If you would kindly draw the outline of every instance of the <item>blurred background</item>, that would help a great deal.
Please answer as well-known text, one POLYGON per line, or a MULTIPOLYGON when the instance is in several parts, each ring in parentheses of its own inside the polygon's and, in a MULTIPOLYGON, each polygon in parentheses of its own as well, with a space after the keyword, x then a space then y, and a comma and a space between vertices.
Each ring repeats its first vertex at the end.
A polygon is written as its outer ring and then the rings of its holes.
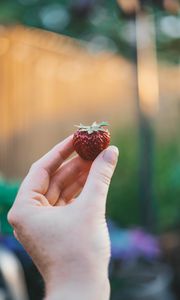
POLYGON ((109 270, 112 290, 111 300, 180 300, 180 108, 180 2, 176 0, 19 0, 1 0, 0 5, 0 300, 39 300, 43 298, 44 288, 42 279, 32 262, 22 247, 13 237, 12 230, 7 222, 7 213, 15 198, 20 182, 27 172, 31 164, 54 145, 74 131, 74 124, 82 123, 89 124, 95 121, 109 121, 112 138, 112 143, 118 146, 120 151, 120 159, 110 189, 107 206, 107 215, 112 247, 112 257, 109 270))

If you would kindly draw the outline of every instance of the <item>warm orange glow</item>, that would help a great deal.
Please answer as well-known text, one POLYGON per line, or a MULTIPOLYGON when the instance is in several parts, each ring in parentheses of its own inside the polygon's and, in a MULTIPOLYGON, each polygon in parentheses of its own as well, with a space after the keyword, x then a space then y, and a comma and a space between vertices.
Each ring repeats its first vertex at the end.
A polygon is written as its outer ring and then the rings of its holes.
POLYGON ((150 16, 145 15, 142 13, 137 16, 136 28, 137 40, 137 54, 138 82, 139 96, 140 106, 141 110, 148 116, 154 116, 158 112, 159 104, 159 91, 158 70, 156 53, 155 44, 155 30, 153 22, 150 16))
POLYGON ((140 9, 140 5, 139 0, 117 0, 118 3, 123 10, 127 13, 131 13, 138 12, 140 9))
POLYGON ((13 135, 14 133, 23 131, 33 124, 41 119, 53 119, 60 115, 63 120, 66 116, 65 112, 69 114, 69 118, 77 109, 78 103, 78 111, 83 110, 90 111, 95 105, 97 110, 106 102, 110 99, 118 100, 123 92, 123 96, 129 93, 129 88, 122 91, 121 84, 129 75, 130 69, 127 62, 114 55, 105 52, 100 55, 94 55, 88 52, 81 44, 70 38, 51 33, 38 30, 29 29, 18 26, 0 31, 0 64, 1 88, 0 92, 1 102, 1 117, 0 121, 1 131, 1 137, 7 137, 13 135), (120 72, 124 68, 123 76, 120 72))
POLYGON ((8 50, 9 46, 9 39, 4 37, 0 37, 0 55, 1 55, 5 54, 8 50))
POLYGON ((166 10, 170 11, 170 12, 175 14, 179 12, 177 11, 180 11, 180 4, 178 0, 164 0, 164 6, 166 10))
POLYGON ((82 44, 73 39, 41 30, 31 29, 18 26, 0 29, 0 38, 3 42, 0 48, 0 143, 0 171, 11 176, 24 176, 28 165, 61 139, 74 130, 73 125, 81 122, 85 123, 106 120, 111 124, 111 128, 132 121, 136 104, 133 97, 133 70, 131 64, 119 56, 106 52, 93 54, 82 44), (122 110, 124 115, 119 116, 122 110))
MULTIPOLYGON (((0 172, 10 177, 24 176, 31 163, 52 147, 56 143, 74 130, 74 124, 106 120, 111 124, 110 131, 115 133, 117 128, 128 128, 137 122, 136 110, 136 87, 133 64, 121 57, 107 52, 91 54, 85 46, 73 39, 41 30, 31 29, 17 26, 10 28, 0 27, 0 73, 0 172)), ((157 83, 157 67, 154 63, 154 52, 145 49, 139 52, 138 63, 139 76, 138 81, 141 98, 141 108, 148 112, 156 110, 158 88, 157 83)), ((178 67, 159 67, 161 95, 164 103, 168 102, 171 107, 175 107, 179 104, 172 104, 172 100, 177 100, 179 96, 178 67)), ((176 110, 175 119, 179 120, 178 109, 169 110, 160 116, 168 116, 176 110)), ((167 107, 163 103, 162 110, 167 107)))

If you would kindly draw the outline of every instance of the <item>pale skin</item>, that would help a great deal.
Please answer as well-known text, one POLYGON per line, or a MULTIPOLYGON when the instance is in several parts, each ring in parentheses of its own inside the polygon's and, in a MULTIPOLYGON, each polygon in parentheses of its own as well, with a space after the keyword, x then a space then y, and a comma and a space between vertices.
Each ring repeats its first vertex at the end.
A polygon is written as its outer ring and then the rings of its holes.
POLYGON ((110 245, 108 232, 106 224, 105 215, 106 200, 109 186, 118 158, 118 149, 112 145, 100 153, 93 163, 82 160, 78 155, 68 160, 68 157, 73 153, 72 136, 70 136, 56 146, 32 165, 27 175, 22 183, 15 201, 11 209, 8 214, 8 219, 14 230, 14 234, 21 243, 32 258, 38 268, 44 279, 46 288, 45 300, 108 300, 110 296, 110 290, 108 276, 108 267, 110 255, 110 245))

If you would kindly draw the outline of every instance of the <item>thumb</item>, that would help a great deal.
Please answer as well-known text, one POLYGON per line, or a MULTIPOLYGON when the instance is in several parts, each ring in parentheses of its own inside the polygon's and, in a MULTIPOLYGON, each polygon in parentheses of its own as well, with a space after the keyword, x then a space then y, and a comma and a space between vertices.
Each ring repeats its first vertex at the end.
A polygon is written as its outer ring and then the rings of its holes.
POLYGON ((97 158, 95 160, 92 165, 85 185, 82 192, 81 193, 80 197, 82 201, 85 205, 90 205, 96 207, 100 205, 104 212, 105 208, 106 200, 109 187, 111 179, 115 169, 117 163, 118 157, 119 152, 117 147, 113 146, 109 146, 109 147, 99 154, 97 158))

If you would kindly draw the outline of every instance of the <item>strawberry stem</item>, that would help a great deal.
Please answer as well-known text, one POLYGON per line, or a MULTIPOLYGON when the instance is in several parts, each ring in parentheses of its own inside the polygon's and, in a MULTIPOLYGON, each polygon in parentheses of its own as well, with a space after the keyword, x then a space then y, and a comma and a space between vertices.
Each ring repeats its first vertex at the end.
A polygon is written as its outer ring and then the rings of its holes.
POLYGON ((107 130, 102 127, 110 125, 106 122, 104 121, 100 123, 94 122, 93 121, 92 125, 88 126, 82 124, 78 125, 75 125, 75 128, 76 126, 79 130, 80 131, 87 131, 89 135, 90 134, 94 132, 101 131, 105 131, 107 130))

